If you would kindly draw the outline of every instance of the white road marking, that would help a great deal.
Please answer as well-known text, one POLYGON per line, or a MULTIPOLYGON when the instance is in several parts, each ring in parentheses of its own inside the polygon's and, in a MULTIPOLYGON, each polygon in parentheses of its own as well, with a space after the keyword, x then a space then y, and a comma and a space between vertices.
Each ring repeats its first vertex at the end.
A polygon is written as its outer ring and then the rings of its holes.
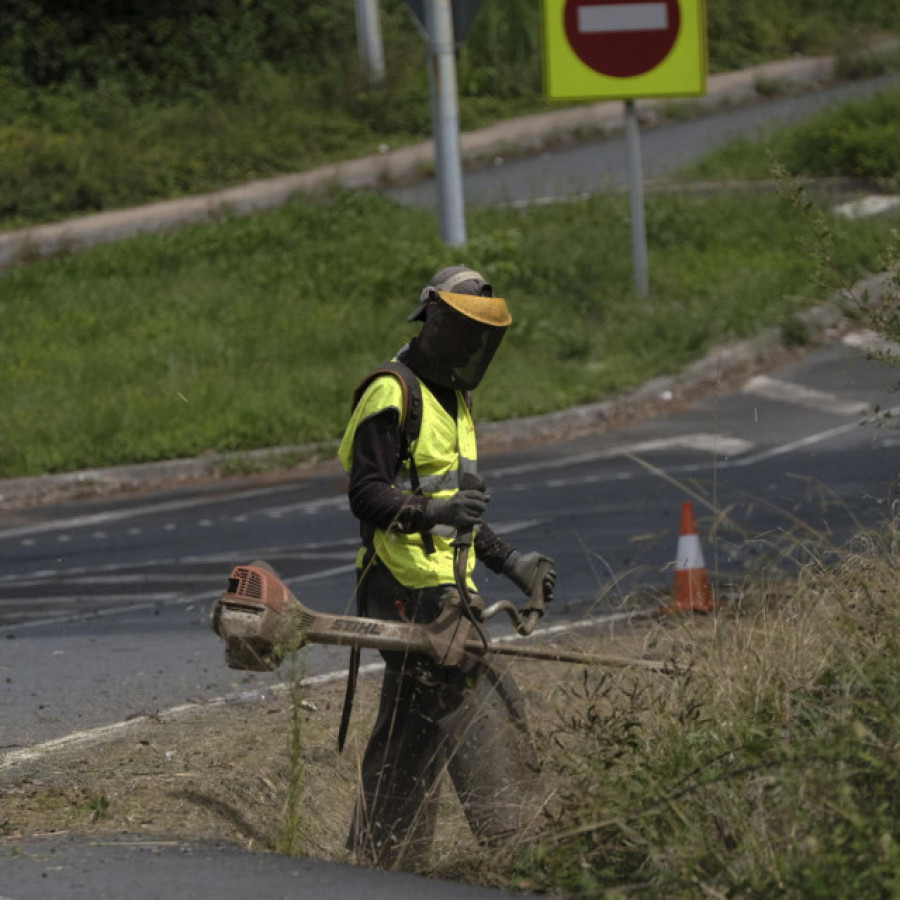
POLYGON ((887 195, 868 195, 858 199, 836 205, 832 210, 837 214, 850 219, 859 219, 884 214, 900 207, 900 197, 887 195))
POLYGON ((882 335, 870 330, 863 330, 846 334, 841 340, 845 345, 871 353, 900 358, 900 343, 889 340, 882 335))
POLYGON ((779 380, 766 375, 759 375, 750 379, 743 387, 742 392, 776 401, 843 416, 860 416, 872 407, 865 402, 842 400, 835 395, 792 383, 779 380))
MULTIPOLYGON (((789 443, 769 448, 752 455, 745 456, 735 459, 720 459, 715 462, 715 467, 719 469, 746 467, 769 459, 824 442, 861 427, 859 422, 854 421, 837 427, 813 434, 789 443)), ((592 473, 582 476, 553 479, 546 484, 555 488, 570 487, 583 484, 594 484, 615 481, 629 481, 643 476, 648 468, 653 469, 649 464, 646 468, 592 473)), ((701 462, 666 467, 663 474, 670 475, 709 471, 710 462, 701 462)), ((533 490, 533 485, 523 483, 503 486, 505 491, 533 490)), ((900 416, 900 406, 885 411, 885 416, 900 416)), ((882 439, 879 445, 887 447, 892 446, 891 439, 882 439)))
MULTIPOLYGON (((735 467, 747 466, 823 442, 861 427, 859 422, 852 422, 840 426, 810 435, 804 437, 792 442, 762 451, 754 455, 731 461, 726 464, 735 467)), ((900 414, 900 405, 887 411, 888 416, 900 414)))
MULTIPOLYGON (((0 584, 11 581, 24 586, 33 586, 49 580, 58 583, 64 579, 66 584, 126 584, 164 582, 200 583, 215 582, 217 586, 187 594, 183 591, 164 593, 108 594, 103 597, 104 603, 119 605, 94 608, 87 612, 80 612, 75 608, 47 617, 14 624, 0 625, 0 633, 34 628, 63 621, 69 622, 135 612, 158 605, 188 606, 193 603, 212 601, 220 595, 227 574, 202 576, 198 574, 181 576, 176 573, 156 574, 152 572, 145 574, 135 573, 135 566, 113 565, 96 570, 75 569, 62 572, 43 570, 24 577, 13 575, 0 576, 0 584)), ((326 578, 355 572, 356 550, 339 554, 318 554, 322 559, 334 555, 349 562, 284 580, 289 586, 309 583, 326 578)), ((244 558, 263 558, 284 557, 302 559, 316 555, 290 548, 257 548, 244 554, 244 558)), ((508 535, 534 527, 544 520, 527 519, 495 523, 493 527, 498 534, 508 535)), ((232 553, 181 559, 183 565, 221 561, 234 565, 238 554, 232 553)), ((62 605, 84 602, 85 595, 62 595, 48 598, 50 602, 62 605)), ((346 545, 359 546, 357 538, 322 544, 310 544, 305 547, 346 545)), ((140 565, 145 571, 161 564, 156 562, 147 562, 140 565)))
POLYGON ((54 520, 0 531, 0 538, 20 537, 59 529, 61 527, 72 529, 115 522, 163 512, 173 512, 212 505, 216 503, 227 503, 238 500, 255 499, 274 494, 284 494, 286 488, 281 485, 272 487, 260 488, 219 496, 197 496, 186 499, 151 503, 142 506, 138 505, 115 511, 110 510, 104 512, 73 517, 65 521, 54 520))
POLYGON ((754 447, 752 442, 739 438, 713 434, 695 433, 615 446, 592 452, 542 460, 531 463, 490 470, 490 477, 508 477, 551 469, 566 468, 573 465, 580 465, 625 455, 637 455, 643 453, 679 448, 689 449, 726 456, 736 455, 747 452, 754 447))
POLYGON ((124 571, 120 574, 101 574, 87 571, 76 575, 65 573, 37 573, 33 575, 5 577, 0 580, 0 585, 4 582, 14 582, 16 586, 31 587, 55 583, 69 585, 87 584, 96 585, 127 585, 155 583, 173 583, 177 584, 208 583, 214 575, 173 571, 162 573, 136 573, 124 571))
POLYGON ((640 31, 665 30, 669 27, 668 10, 666 3, 621 3, 599 6, 583 6, 578 9, 578 31, 583 34, 640 31))

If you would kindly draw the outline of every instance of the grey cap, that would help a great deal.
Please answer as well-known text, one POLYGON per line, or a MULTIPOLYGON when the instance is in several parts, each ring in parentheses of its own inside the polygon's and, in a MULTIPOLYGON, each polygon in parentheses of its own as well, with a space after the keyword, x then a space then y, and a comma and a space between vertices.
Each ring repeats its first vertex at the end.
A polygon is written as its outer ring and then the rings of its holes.
POLYGON ((489 297, 493 296, 492 286, 484 278, 480 273, 464 265, 454 265, 439 270, 421 291, 418 305, 407 321, 423 320, 425 308, 429 300, 439 297, 441 292, 465 294, 489 297))

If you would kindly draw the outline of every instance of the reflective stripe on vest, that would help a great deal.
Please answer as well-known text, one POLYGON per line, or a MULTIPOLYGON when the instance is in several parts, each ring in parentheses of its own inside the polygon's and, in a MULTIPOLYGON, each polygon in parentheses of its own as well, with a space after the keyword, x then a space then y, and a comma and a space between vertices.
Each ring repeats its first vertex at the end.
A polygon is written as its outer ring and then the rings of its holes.
MULTIPOLYGON (((474 425, 463 395, 457 391, 457 416, 455 422, 427 387, 422 383, 423 410, 420 433, 410 449, 415 458, 421 493, 428 497, 448 497, 458 491, 462 475, 467 472, 477 474, 477 452, 474 425)), ((455 528, 436 526, 430 529, 436 552, 426 553, 421 534, 379 529, 375 531, 374 544, 376 552, 397 580, 409 587, 418 588, 454 583, 452 541, 456 538, 455 528)), ((390 407, 400 411, 402 404, 402 389, 397 377, 388 374, 376 378, 368 387, 354 410, 340 445, 339 456, 346 472, 352 469, 354 437, 360 422, 390 407)), ((403 460, 395 478, 394 487, 412 495, 409 461, 403 460)), ((471 577, 475 562, 474 553, 470 553, 468 562, 469 588, 475 590, 471 577)))

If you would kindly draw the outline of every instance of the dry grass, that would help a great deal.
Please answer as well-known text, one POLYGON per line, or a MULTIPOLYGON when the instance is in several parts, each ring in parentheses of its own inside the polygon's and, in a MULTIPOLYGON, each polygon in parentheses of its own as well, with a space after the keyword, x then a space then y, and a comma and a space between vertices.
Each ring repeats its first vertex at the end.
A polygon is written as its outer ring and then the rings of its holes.
MULTIPOLYGON (((166 834, 184 838, 221 838, 251 849, 273 850, 284 846, 288 798, 293 781, 299 780, 301 788, 292 849, 298 854, 344 860, 344 844, 355 797, 357 769, 377 705, 379 676, 362 677, 346 748, 339 756, 335 744, 343 694, 343 683, 303 687, 292 703, 292 684, 256 697, 199 707, 189 714, 161 715, 130 722, 113 739, 50 751, 37 759, 0 770, 0 796, 3 800, 0 839, 4 844, 57 832, 166 834), (292 745, 296 752, 295 729, 299 729, 300 755, 292 761, 292 745)), ((553 710, 561 696, 557 685, 579 677, 577 665, 516 661, 510 664, 528 699, 530 716, 538 747, 549 747, 556 724, 553 710)), ((436 866, 451 865, 459 847, 468 853, 476 849, 451 789, 443 791, 443 825, 433 861, 436 866)), ((579 640, 582 648, 602 647, 604 652, 639 653, 651 639, 652 630, 629 635, 579 640)), ((660 632, 674 636, 681 632, 663 624, 660 632)), ((281 671, 288 678, 290 667, 286 662, 281 671)), ((697 623, 707 631, 711 623, 697 623)))
MULTIPOLYGON (((586 896, 837 896, 850 885, 861 896, 887 895, 900 884, 900 784, 900 676, 896 662, 900 657, 900 543, 897 529, 857 543, 834 565, 809 565, 796 577, 747 586, 737 602, 717 616, 644 621, 623 635, 579 635, 580 650, 668 660, 680 666, 666 675, 642 669, 586 669, 582 666, 517 660, 510 664, 525 693, 546 786, 554 796, 542 840, 533 849, 504 856, 475 845, 451 789, 443 789, 441 821, 427 874, 507 888, 520 886, 586 896)), ((53 832, 122 833, 224 840, 249 848, 349 861, 344 845, 355 797, 358 765, 377 704, 378 677, 362 678, 346 750, 335 751, 343 685, 308 686, 292 702, 290 685, 254 702, 213 705, 187 716, 140 720, 103 744, 70 748, 0 771, 0 846, 53 832)))

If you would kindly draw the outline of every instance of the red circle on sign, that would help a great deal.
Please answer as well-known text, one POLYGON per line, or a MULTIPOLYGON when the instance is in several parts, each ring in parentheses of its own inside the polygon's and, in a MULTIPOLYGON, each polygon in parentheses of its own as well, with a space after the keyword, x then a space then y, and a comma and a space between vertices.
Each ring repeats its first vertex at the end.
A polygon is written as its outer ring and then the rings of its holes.
POLYGON ((567 0, 564 12, 564 27, 569 42, 576 55, 589 67, 602 74, 612 77, 631 77, 643 74, 658 66, 669 54, 678 35, 681 20, 678 0, 567 0))

